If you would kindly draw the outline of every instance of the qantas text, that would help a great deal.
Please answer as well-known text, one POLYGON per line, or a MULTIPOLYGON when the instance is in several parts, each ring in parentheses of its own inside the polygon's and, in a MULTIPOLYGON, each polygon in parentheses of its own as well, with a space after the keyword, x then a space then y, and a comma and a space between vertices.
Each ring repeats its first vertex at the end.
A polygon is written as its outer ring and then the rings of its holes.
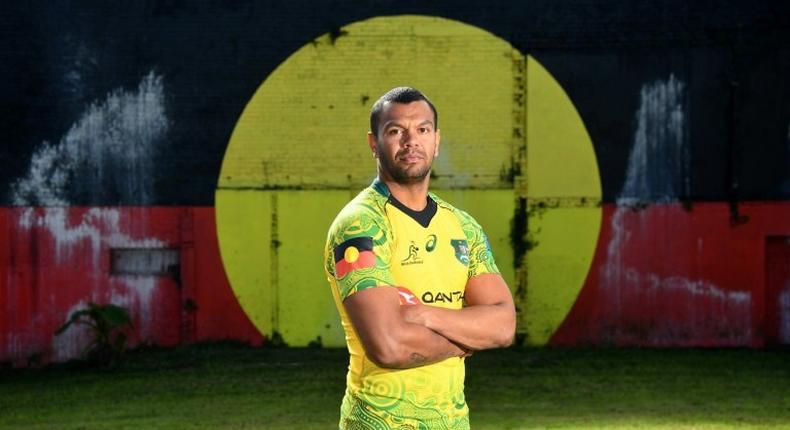
POLYGON ((438 303, 445 302, 449 303, 457 301, 463 301, 464 297, 462 291, 455 291, 448 293, 439 292, 433 293, 429 291, 424 293, 421 297, 421 301, 424 303, 438 303))

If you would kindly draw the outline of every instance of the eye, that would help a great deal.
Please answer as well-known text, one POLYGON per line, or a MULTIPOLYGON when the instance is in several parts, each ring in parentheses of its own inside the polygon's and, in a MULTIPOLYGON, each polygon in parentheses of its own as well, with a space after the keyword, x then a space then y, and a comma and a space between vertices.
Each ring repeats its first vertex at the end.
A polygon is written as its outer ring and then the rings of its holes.
POLYGON ((430 132, 430 128, 426 127, 421 127, 417 130, 421 133, 419 134, 425 134, 430 132))
POLYGON ((387 135, 394 136, 400 134, 401 130, 398 128, 392 128, 388 130, 387 131, 387 135))

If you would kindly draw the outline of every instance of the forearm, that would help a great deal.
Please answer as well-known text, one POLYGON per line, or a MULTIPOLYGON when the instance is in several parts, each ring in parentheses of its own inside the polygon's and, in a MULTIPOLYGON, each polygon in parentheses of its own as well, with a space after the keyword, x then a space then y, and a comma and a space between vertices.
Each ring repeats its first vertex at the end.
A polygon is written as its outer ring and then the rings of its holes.
POLYGON ((407 319, 415 323, 418 323, 452 341, 473 350, 479 350, 509 346, 512 343, 515 331, 515 315, 511 306, 507 303, 469 306, 459 310, 453 310, 430 306, 422 306, 419 312, 407 319))
POLYGON ((413 368, 445 360, 449 358, 467 355, 467 350, 443 336, 425 326, 404 321, 402 325, 393 331, 393 334, 382 341, 376 342, 368 342, 371 346, 370 350, 366 351, 369 357, 380 366, 390 368, 413 368))
POLYGON ((422 325, 408 321, 404 318, 396 289, 388 286, 363 290, 348 297, 344 302, 349 317, 356 333, 365 350, 367 357, 380 366, 390 368, 408 368, 421 366, 449 358, 463 356, 467 352, 459 345, 422 325))

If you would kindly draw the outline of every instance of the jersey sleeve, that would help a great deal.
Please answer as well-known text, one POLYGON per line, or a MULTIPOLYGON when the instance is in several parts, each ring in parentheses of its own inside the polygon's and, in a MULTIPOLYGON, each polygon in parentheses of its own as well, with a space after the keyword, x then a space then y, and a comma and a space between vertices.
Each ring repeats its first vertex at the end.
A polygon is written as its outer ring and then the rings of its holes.
POLYGON ((325 253, 325 268, 332 281, 336 283, 341 300, 345 300, 349 296, 358 291, 373 287, 395 285, 391 272, 390 266, 391 254, 390 243, 383 225, 384 221, 361 210, 360 212, 347 214, 337 221, 330 230, 325 253))
POLYGON ((468 279, 483 274, 492 273, 496 274, 500 273, 495 261, 488 239, 482 228, 473 217, 461 210, 457 210, 459 219, 467 240, 469 249, 468 279))

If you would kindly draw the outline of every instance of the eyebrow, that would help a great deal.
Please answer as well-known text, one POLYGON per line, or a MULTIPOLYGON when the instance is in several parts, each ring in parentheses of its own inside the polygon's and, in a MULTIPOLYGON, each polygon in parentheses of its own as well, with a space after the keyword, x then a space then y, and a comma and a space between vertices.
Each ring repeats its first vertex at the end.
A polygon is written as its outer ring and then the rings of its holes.
MULTIPOLYGON (((405 128, 402 124, 395 121, 388 121, 382 126, 383 130, 391 126, 397 126, 403 128, 405 128)), ((423 120, 422 122, 418 124, 418 126, 429 125, 434 126, 433 121, 429 120, 423 120)))

